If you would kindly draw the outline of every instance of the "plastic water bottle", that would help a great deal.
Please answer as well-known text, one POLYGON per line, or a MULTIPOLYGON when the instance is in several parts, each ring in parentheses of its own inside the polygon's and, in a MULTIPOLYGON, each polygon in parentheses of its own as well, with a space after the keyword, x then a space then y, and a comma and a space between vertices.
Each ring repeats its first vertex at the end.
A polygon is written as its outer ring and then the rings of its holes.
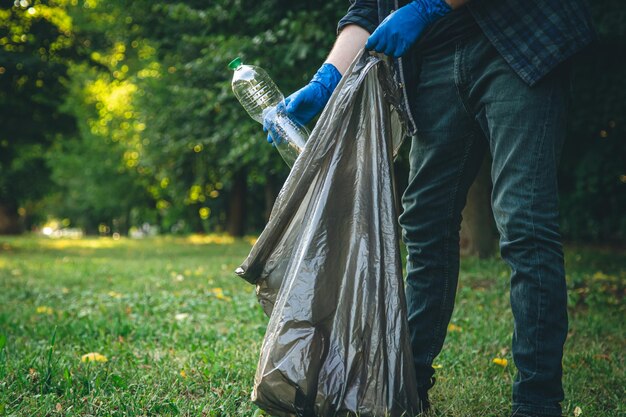
POLYGON ((270 132, 275 146, 286 163, 291 168, 304 147, 309 135, 309 131, 290 117, 285 110, 283 95, 269 76, 262 68, 256 66, 243 64, 238 56, 227 66, 234 71, 232 82, 232 88, 235 95, 244 108, 253 119, 262 124, 266 116, 270 122, 270 132))

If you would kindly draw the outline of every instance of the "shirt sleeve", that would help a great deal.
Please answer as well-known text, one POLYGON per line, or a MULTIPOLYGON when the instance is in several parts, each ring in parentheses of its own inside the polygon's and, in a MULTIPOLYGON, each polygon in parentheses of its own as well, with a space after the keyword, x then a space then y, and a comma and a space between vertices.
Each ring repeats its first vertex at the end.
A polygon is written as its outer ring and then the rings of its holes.
POLYGON ((344 27, 350 24, 355 24, 367 30, 371 35, 378 25, 378 21, 377 0, 350 0, 350 5, 346 14, 339 22, 337 28, 337 33, 341 32, 344 27))

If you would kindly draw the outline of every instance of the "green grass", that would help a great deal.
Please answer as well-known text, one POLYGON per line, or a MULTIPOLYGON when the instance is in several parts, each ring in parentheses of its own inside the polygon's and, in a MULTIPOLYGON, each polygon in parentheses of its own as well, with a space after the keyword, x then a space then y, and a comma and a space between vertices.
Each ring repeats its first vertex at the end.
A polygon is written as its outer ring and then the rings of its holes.
MULTIPOLYGON (((248 241, 204 238, 160 238, 136 241, 103 239, 55 240, 31 237, 0 238, 0 416, 145 416, 168 415, 193 416, 262 416, 249 399, 258 354, 267 321, 256 301, 253 287, 232 274, 251 248, 248 241), (107 362, 81 362, 81 356, 94 351, 106 356, 107 362)), ((441 355, 436 361, 438 383, 431 393, 437 417, 506 416, 510 406, 510 387, 514 372, 510 350, 512 319, 508 303, 508 270, 500 260, 463 259, 454 322, 441 355), (509 359, 506 367, 492 363, 495 357, 509 359)), ((623 295, 626 278, 626 256, 617 251, 570 247, 567 251, 568 284, 570 288, 570 331, 564 362, 566 397, 563 410, 568 417, 579 406, 583 416, 626 416, 624 355, 626 351, 623 295)))

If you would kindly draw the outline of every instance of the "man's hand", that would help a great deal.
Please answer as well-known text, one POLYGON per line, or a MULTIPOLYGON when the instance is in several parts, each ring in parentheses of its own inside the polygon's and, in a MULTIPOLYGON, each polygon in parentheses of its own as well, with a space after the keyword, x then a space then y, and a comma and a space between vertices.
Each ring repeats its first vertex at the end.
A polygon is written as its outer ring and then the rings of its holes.
MULTIPOLYGON (((324 108, 337 85, 341 79, 341 75, 335 66, 329 63, 324 63, 308 84, 285 99, 285 107, 288 115, 303 126, 309 123, 324 108)), ((268 132, 271 126, 269 121, 265 119, 263 125, 264 132, 268 132)), ((273 142, 271 135, 268 133, 267 139, 269 143, 273 142)))
POLYGON ((452 10, 451 6, 443 0, 415 0, 405 6, 400 8, 385 18, 374 32, 368 39, 365 48, 396 58, 403 56, 422 34, 426 27, 452 10))

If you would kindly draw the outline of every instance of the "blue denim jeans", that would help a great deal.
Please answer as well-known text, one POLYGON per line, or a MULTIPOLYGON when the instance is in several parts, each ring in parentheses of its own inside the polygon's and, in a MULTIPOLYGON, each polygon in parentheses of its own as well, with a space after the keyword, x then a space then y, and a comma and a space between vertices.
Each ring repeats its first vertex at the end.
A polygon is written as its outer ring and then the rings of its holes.
POLYGON ((406 290, 409 320, 418 384, 422 390, 430 388, 434 371, 431 365, 442 348, 453 309, 459 270, 459 234, 462 212, 468 191, 488 150, 492 158, 491 176, 493 184, 491 203, 500 237, 501 256, 511 268, 510 299, 514 320, 512 353, 518 371, 513 387, 513 411, 561 415, 560 403, 564 397, 561 380, 563 347, 567 333, 566 288, 563 257, 558 221, 557 165, 565 134, 566 112, 569 99, 569 68, 564 64, 533 87, 528 87, 512 70, 482 34, 478 34, 422 57, 416 117, 418 135, 412 138, 409 181, 402 198, 403 212, 399 219, 403 238, 408 250, 406 290))

